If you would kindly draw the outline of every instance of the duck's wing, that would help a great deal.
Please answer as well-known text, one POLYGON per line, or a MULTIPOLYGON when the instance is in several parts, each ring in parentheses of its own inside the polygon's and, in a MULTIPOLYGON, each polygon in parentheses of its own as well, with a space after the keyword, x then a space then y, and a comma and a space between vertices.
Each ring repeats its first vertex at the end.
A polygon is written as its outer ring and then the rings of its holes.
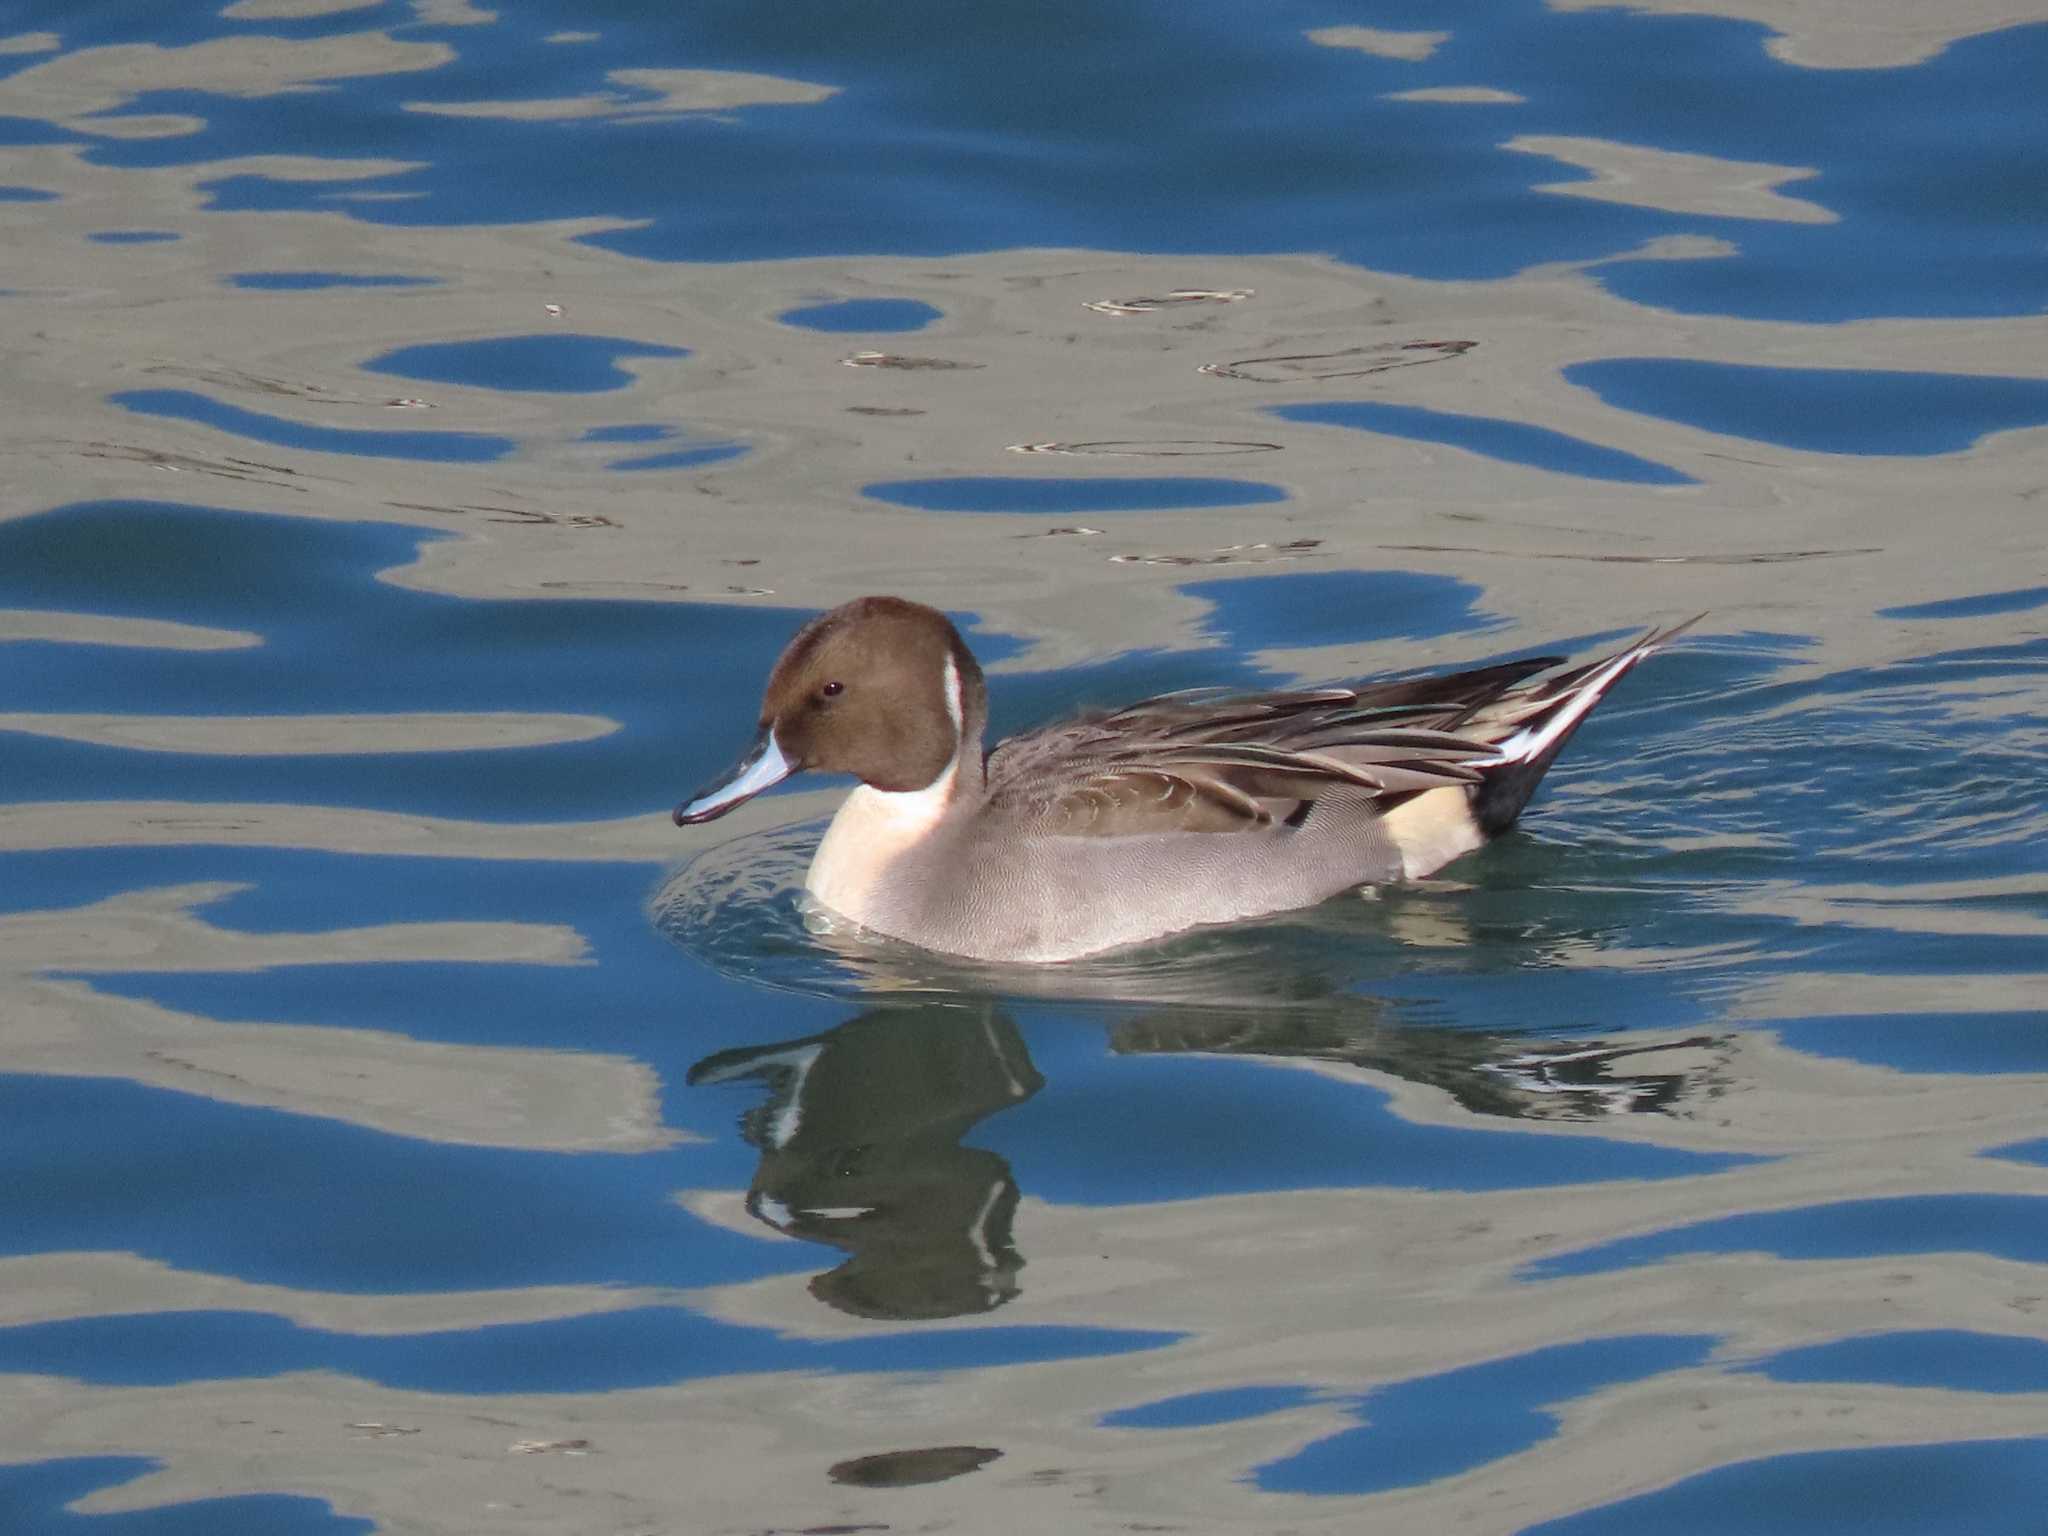
POLYGON ((1332 794, 1368 803, 1481 779, 1471 762, 1492 756, 1491 742, 1457 728, 1527 678, 1560 664, 1557 658, 1535 658, 1450 674, 1393 680, 1360 686, 1260 693, 1183 692, 1147 699, 1110 714, 1085 717, 1010 739, 988 759, 991 805, 1050 835, 1119 836, 1161 832, 1239 833, 1299 819, 1316 800, 1332 794))

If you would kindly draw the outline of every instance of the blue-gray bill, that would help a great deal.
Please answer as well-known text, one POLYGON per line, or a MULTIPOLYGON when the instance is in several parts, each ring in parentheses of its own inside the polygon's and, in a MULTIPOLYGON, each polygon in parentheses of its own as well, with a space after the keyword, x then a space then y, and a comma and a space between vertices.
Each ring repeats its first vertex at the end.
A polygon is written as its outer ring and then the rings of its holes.
POLYGON ((678 826, 697 824, 715 819, 792 774, 796 767, 783 756, 770 727, 763 727, 752 745, 732 768, 676 808, 673 819, 678 826))

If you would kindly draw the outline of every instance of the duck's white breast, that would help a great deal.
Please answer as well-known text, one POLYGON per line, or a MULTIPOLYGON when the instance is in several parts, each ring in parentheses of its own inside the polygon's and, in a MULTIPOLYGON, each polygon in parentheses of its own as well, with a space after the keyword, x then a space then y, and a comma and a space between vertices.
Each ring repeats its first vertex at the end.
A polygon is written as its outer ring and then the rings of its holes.
POLYGON ((925 790, 886 792, 864 784, 851 791, 822 838, 804 883, 811 896, 836 912, 862 922, 871 921, 891 863, 932 836, 945 815, 958 771, 955 764, 925 790))

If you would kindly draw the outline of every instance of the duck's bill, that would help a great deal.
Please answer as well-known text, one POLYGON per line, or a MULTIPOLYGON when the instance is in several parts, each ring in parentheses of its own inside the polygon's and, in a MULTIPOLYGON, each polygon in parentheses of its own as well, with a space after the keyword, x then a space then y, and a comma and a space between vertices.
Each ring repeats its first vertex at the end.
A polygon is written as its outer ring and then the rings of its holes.
POLYGON ((673 819, 678 826, 698 824, 717 818, 764 790, 789 777, 796 769, 782 754, 771 729, 764 727, 750 748, 728 772, 676 808, 673 819))

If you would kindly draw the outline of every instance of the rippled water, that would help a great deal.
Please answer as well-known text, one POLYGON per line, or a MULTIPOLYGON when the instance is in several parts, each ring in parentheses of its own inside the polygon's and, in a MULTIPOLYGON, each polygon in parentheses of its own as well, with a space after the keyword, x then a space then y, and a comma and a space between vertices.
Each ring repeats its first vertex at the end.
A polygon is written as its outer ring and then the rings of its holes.
POLYGON ((222 8, 16 2, 0 20, 0 440, 10 472, 0 537, 0 1527, 149 1532, 961 1530, 2035 1531, 2048 1464, 2048 204, 2048 9, 1581 4, 933 6, 242 0, 222 8), (835 789, 800 785, 687 834, 666 811, 744 743, 775 651, 808 613, 874 589, 944 605, 989 667, 996 732, 1170 688, 1316 681, 1596 646, 1710 609, 1591 718, 1518 831, 1431 881, 1049 969, 963 964, 845 930, 798 894, 835 789))

